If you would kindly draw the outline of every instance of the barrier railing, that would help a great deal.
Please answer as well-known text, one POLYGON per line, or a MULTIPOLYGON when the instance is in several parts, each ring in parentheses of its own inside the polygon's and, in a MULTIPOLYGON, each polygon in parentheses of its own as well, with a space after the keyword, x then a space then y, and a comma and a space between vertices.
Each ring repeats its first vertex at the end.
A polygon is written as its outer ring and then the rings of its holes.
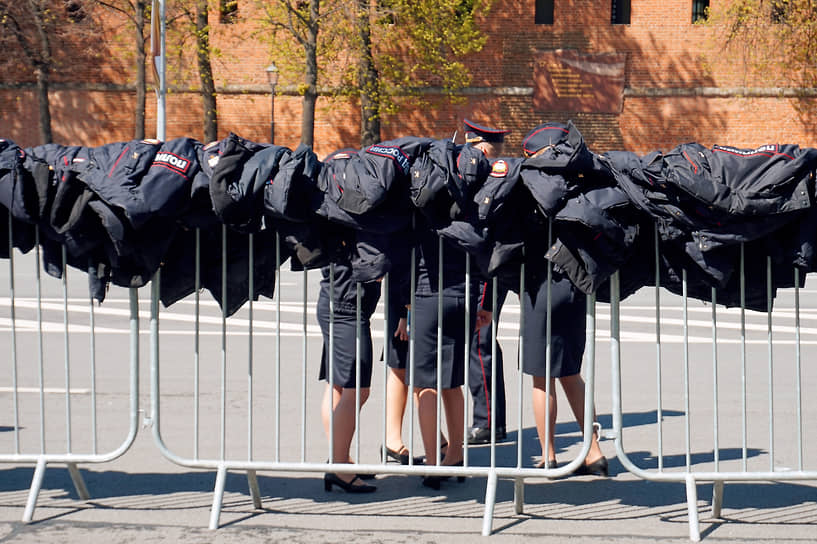
MULTIPOLYGON (((463 466, 438 466, 415 463, 417 427, 415 398, 409 394, 405 416, 409 465, 388 464, 381 450, 386 438, 386 364, 375 367, 368 409, 360 409, 361 383, 356 386, 355 434, 351 450, 351 465, 333 458, 331 429, 328 442, 319 424, 323 385, 316 379, 322 341, 315 322, 317 272, 284 273, 277 267, 273 302, 253 302, 254 284, 248 283, 247 304, 228 318, 229 301, 222 300, 220 305, 202 302, 198 294, 201 287, 197 280, 193 297, 160 311, 161 275, 154 277, 151 290, 151 408, 149 420, 158 449, 168 460, 188 468, 217 471, 209 527, 218 528, 227 473, 233 471, 246 472, 253 506, 261 509, 262 500, 257 477, 259 471, 294 472, 352 472, 360 474, 473 477, 486 477, 486 494, 482 533, 491 534, 498 478, 514 479, 516 511, 522 513, 525 479, 562 477, 577 468, 588 452, 591 443, 587 437, 573 460, 556 468, 532 468, 525 457, 540 441, 526 438, 524 430, 531 422, 523 391, 523 375, 508 363, 509 384, 516 379, 516 432, 515 455, 498 460, 495 435, 487 448, 464 447, 463 466), (189 343, 180 357, 160 347, 160 340, 168 330, 159 323, 172 320, 174 345, 180 333, 189 343), (169 418, 173 433, 164 432, 169 418), (186 322, 186 334, 176 326, 186 322), (379 401, 380 412, 370 406, 379 401), (292 285, 281 283, 284 275, 292 285)), ((585 413, 593 413, 595 335, 594 302, 588 301, 585 413)), ((375 354, 383 347, 390 328, 387 315, 389 276, 385 276, 380 308, 371 319, 375 354)), ((227 233, 222 236, 222 293, 227 293, 227 233)), ((358 283, 356 354, 358 380, 360 375, 360 287, 358 283)), ((409 390, 413 390, 414 332, 410 329, 409 390)), ((332 368, 333 319, 329 319, 328 368, 332 368)), ((470 401, 466 394, 463 425, 465 436, 470 418, 470 401)), ((436 425, 438 433, 442 427, 439 376, 436 425)), ((593 421, 587 418, 583 436, 590 437, 594 431, 593 421)), ((493 357, 492 399, 495 403, 496 361, 493 357)), ((505 314, 524 320, 524 311, 511 309, 505 314)), ((495 318, 491 340, 496 348, 498 324, 495 318)), ((332 411, 323 425, 335 429, 332 411)), ((251 235, 246 240, 249 255, 254 254, 251 235)), ((508 327, 517 330, 513 340, 519 340, 522 331, 512 323, 508 327)), ((280 241, 276 241, 276 262, 280 262, 280 241)), ((513 353, 512 341, 504 349, 513 353)), ((466 358, 464 381, 468 386, 466 358)), ((249 260, 249 278, 254 264, 249 260)), ((330 302, 334 284, 330 281, 330 302)))
MULTIPOLYGON (((254 508, 263 506, 256 472, 353 472, 362 474, 485 477, 486 485, 482 534, 491 534, 498 479, 513 479, 515 512, 523 513, 525 480, 566 476, 576 469, 588 453, 596 424, 586 417, 580 443, 570 450, 571 460, 555 469, 532 468, 530 458, 540 445, 530 435, 531 419, 520 361, 526 357, 521 336, 526 316, 523 306, 507 301, 501 327, 494 315, 492 343, 506 350, 506 378, 514 393, 509 396, 509 442, 464 448, 463 466, 446 467, 413 463, 419 453, 415 399, 410 395, 406 411, 409 465, 389 464, 380 452, 386 438, 386 365, 376 366, 368 409, 357 408, 350 465, 335 459, 319 421, 324 384, 316 380, 322 337, 314 319, 317 273, 283 271, 276 265, 273 301, 255 301, 253 236, 248 236, 248 302, 229 317, 226 303, 202 299, 199 266, 192 295, 160 311, 161 275, 151 282, 150 318, 151 406, 147 422, 161 454, 182 467, 217 471, 209 527, 218 528, 227 471, 245 471, 254 508)), ((596 319, 609 319, 612 369, 612 428, 600 434, 614 440, 618 459, 626 470, 646 480, 685 484, 690 538, 700 540, 697 484, 713 482, 712 517, 721 516, 725 482, 816 480, 815 460, 805 430, 814 412, 803 397, 817 379, 801 361, 812 356, 815 330, 801 323, 813 315, 801 312, 800 295, 804 279, 793 269, 792 289, 774 290, 771 259, 766 259, 767 311, 723 307, 715 289, 709 302, 690 299, 684 274, 681 295, 665 294, 656 257, 656 284, 650 297, 647 288, 620 302, 618 273, 611 278, 610 306, 587 299, 584 373, 586 380, 585 413, 594 413, 596 337, 602 338, 596 319), (656 386, 652 398, 644 382, 652 369, 656 386), (635 425, 626 424, 627 415, 649 414, 635 425)), ((64 272, 60 281, 43 281, 40 249, 24 256, 25 278, 9 237, 8 296, 0 300, 6 309, 2 332, 10 352, 0 395, 14 421, 0 436, 0 462, 36 465, 23 519, 31 521, 47 464, 66 464, 80 499, 90 497, 77 465, 112 461, 130 449, 138 430, 139 301, 136 289, 111 291, 102 306, 69 296, 69 272, 64 249, 58 261, 64 272), (123 349, 98 349, 100 329, 107 335, 129 334, 127 389, 101 391, 97 384, 101 372, 112 372, 104 382, 124 381, 123 349), (97 409, 100 394, 126 398, 125 412, 128 423, 112 422, 97 409), (99 428, 124 437, 120 444, 100 444, 99 428)), ((375 355, 385 343, 388 332, 388 275, 384 280, 382 301, 372 318, 375 355)), ((226 229, 222 241, 221 294, 228 293, 226 229)), ((462 427, 469 428, 471 402, 466 395, 462 427)), ((496 369, 494 365, 491 402, 496 403, 496 369)), ((443 427, 438 399, 436 428, 443 427)), ((280 241, 276 241, 275 262, 280 262, 280 241)), ((360 328, 355 347, 360 365, 360 328)), ((355 392, 358 407, 362 392, 359 382, 355 392)))
MULTIPOLYGON (((60 266, 62 279, 44 277, 38 230, 34 230, 34 250, 25 257, 13 249, 13 228, 9 218, 8 258, 6 271, 8 291, 0 300, 5 315, 1 318, 2 344, 9 349, 0 381, 0 391, 4 412, 12 415, 12 424, 0 436, 0 463, 34 464, 35 468, 22 520, 27 522, 32 520, 47 465, 66 464, 78 497, 86 501, 91 497, 77 465, 109 462, 124 454, 134 442, 138 428, 138 368, 139 348, 138 297, 136 289, 129 289, 126 299, 118 292, 119 301, 109 301, 104 308, 95 308, 93 298, 74 298, 69 295, 69 276, 65 247, 56 246, 56 255, 50 255, 51 266, 60 266), (98 329, 129 335, 130 343, 127 354, 119 349, 99 349, 98 329), (113 421, 100 411, 100 396, 110 403, 121 402, 128 421, 113 421), (111 442, 109 436, 121 436, 121 442, 111 442), (105 440, 100 439, 100 429, 105 429, 105 440), (105 387, 96 385, 104 379, 105 387), (127 310, 121 307, 127 301, 127 310)), ((72 292, 83 291, 78 284, 71 284, 72 292)))
POLYGON ((645 480, 684 483, 686 488, 690 540, 700 541, 697 483, 713 482, 711 517, 721 517, 725 482, 815 480, 817 476, 814 454, 808 455, 804 440, 804 421, 815 412, 803 404, 803 391, 813 390, 816 378, 802 367, 803 360, 814 356, 814 328, 801 326, 800 289, 804 279, 796 268, 791 271, 793 288, 777 293, 773 286, 771 257, 766 258, 766 312, 746 310, 745 254, 741 247, 740 270, 740 308, 718 306, 718 292, 714 288, 708 305, 689 298, 687 274, 684 270, 680 296, 667 296, 661 285, 656 256, 656 281, 652 305, 646 296, 633 297, 635 306, 620 303, 618 272, 612 279, 610 308, 613 417, 612 431, 606 437, 615 439, 617 455, 625 469, 645 480), (623 422, 626 412, 654 412, 656 417, 635 427, 626 427, 623 422), (637 335, 650 338, 655 350, 653 365, 644 364, 651 356, 636 349, 642 344, 626 342, 637 335), (655 324, 653 332, 645 328, 643 317, 653 312, 655 324), (648 376, 652 369, 656 393, 651 397, 648 376))

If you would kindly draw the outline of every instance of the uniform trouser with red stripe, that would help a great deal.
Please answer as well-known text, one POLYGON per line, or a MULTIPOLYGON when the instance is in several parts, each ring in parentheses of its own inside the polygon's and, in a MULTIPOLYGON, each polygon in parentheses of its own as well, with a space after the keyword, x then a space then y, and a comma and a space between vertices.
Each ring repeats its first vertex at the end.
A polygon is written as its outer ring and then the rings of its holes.
MULTIPOLYGON (((506 406, 502 351, 497 341, 496 362, 496 397, 494 402, 491 396, 492 366, 492 340, 491 325, 489 324, 474 332, 471 342, 469 362, 469 386, 473 400, 473 427, 490 428, 491 410, 496 410, 496 427, 506 427, 506 406)), ((501 309, 507 294, 507 289, 499 287, 497 293, 497 301, 494 309, 496 322, 498 322, 501 309)))

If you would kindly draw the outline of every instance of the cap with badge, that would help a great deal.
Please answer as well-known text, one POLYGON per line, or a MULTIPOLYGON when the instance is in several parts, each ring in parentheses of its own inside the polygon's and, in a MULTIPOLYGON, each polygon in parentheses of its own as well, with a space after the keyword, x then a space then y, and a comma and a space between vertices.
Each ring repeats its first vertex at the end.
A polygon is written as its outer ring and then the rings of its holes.
POLYGON ((466 143, 473 144, 482 142, 493 143, 500 143, 504 142, 504 137, 509 131, 489 127, 478 124, 464 118, 463 123, 466 127, 465 138, 466 143))
POLYGON ((559 123, 545 123, 536 127, 529 132, 524 139, 522 145, 523 156, 527 157, 531 157, 539 153, 545 148, 556 145, 565 141, 569 133, 569 126, 559 123))

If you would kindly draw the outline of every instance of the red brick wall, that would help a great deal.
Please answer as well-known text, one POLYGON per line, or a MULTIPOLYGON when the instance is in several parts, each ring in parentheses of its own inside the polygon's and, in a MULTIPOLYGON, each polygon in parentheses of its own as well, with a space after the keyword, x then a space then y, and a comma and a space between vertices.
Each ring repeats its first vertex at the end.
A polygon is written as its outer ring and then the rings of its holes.
MULTIPOLYGON (((631 25, 610 25, 610 1, 556 0, 554 25, 534 25, 534 2, 497 1, 482 23, 489 36, 488 47, 466 61, 473 74, 473 83, 461 104, 451 105, 438 100, 420 108, 412 108, 383 120, 383 140, 406 135, 450 137, 457 131, 462 142, 462 116, 510 129, 505 154, 516 154, 527 130, 542 122, 574 120, 593 150, 624 149, 642 153, 657 149, 666 150, 684 141, 752 147, 769 142, 792 143, 817 148, 814 123, 792 98, 742 96, 736 89, 743 87, 763 88, 765 82, 748 80, 739 64, 701 55, 712 50, 717 30, 691 24, 691 2, 687 0, 656 1, 632 0, 631 25), (533 68, 537 50, 573 48, 586 53, 627 52, 625 90, 620 113, 582 113, 566 111, 534 111, 532 98, 533 68)), ((263 68, 276 58, 271 45, 246 37, 254 20, 249 4, 239 1, 243 24, 224 26, 213 21, 213 44, 224 52, 214 63, 217 87, 225 91, 218 96, 219 136, 232 132, 256 141, 269 141, 270 98, 263 68)), ((119 91, 54 90, 51 95, 55 141, 68 144, 95 145, 132 138, 132 92, 119 91)), ((359 116, 356 101, 323 96, 318 100, 314 148, 319 157, 341 147, 358 145, 359 116)), ((38 145, 37 110, 32 91, 0 88, 0 137, 10 138, 25 146, 38 145)), ((174 90, 167 100, 167 139, 184 136, 203 139, 201 104, 195 92, 174 90)), ((286 92, 275 99, 276 143, 295 149, 301 135, 301 98, 294 93, 297 78, 283 73, 279 89, 286 92)), ((113 63, 110 69, 92 72, 68 71, 56 75, 56 82, 99 83, 100 72, 107 79, 101 83, 123 86, 134 83, 133 69, 113 63)), ((192 60, 182 69, 172 68, 167 79, 179 89, 196 87, 192 60)), ((147 136, 155 135, 156 96, 149 90, 147 136)), ((106 55, 110 58, 123 58, 118 44, 106 55)), ((14 82, 7 73, 0 76, 0 83, 14 82)))

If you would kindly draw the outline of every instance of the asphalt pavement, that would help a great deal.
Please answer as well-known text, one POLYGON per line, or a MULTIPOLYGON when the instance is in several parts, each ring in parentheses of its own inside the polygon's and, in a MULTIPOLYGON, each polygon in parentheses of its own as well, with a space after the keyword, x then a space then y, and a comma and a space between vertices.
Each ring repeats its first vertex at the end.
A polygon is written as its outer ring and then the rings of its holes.
MULTIPOLYGON (((128 432, 127 293, 114 291, 96 311, 96 377, 89 379, 87 336, 82 298, 68 300, 72 334, 82 335, 70 348, 70 402, 66 403, 62 324, 63 303, 58 285, 45 287, 45 399, 38 392, 37 334, 33 284, 18 280, 15 348, 18 391, 15 409, 8 370, 0 382, 0 459, 8 462, 0 464, 0 542, 183 542, 402 543, 471 542, 482 537, 487 478, 445 481, 439 492, 421 486, 419 475, 379 474, 376 494, 358 495, 324 491, 321 472, 260 471, 257 476, 263 507, 255 509, 244 470, 228 472, 218 530, 207 529, 214 502, 216 470, 191 468, 196 460, 231 459, 324 461, 327 452, 318 410, 322 390, 317 378, 320 339, 313 311, 318 274, 309 275, 306 324, 302 312, 303 277, 289 272, 283 280, 281 301, 265 301, 254 306, 252 341, 245 327, 249 316, 244 308, 224 330, 213 303, 204 303, 208 313, 200 323, 199 377, 194 378, 190 300, 162 311, 160 344, 161 430, 156 434, 152 413, 148 292, 140 290, 139 430, 131 448, 111 462, 78 465, 92 497, 80 500, 65 465, 48 465, 31 523, 21 523, 34 471, 32 462, 13 463, 15 447, 23 452, 88 451, 93 440, 99 452, 114 450, 128 432), (97 404, 96 434, 91 432, 90 397, 97 404), (40 434, 40 402, 46 407, 45 432, 40 434), (66 412, 71 412, 72 435, 64 434, 66 412), (186 462, 180 464, 167 458, 168 451, 186 462)), ((790 317, 782 313, 775 334, 775 364, 768 365, 763 316, 749 317, 749 359, 742 379, 734 312, 722 311, 716 318, 725 331, 712 341, 710 304, 692 303, 690 347, 683 348, 678 300, 663 296, 663 356, 656 364, 652 296, 648 291, 625 301, 622 309, 624 446, 629 459, 653 472, 661 459, 665 471, 708 470, 718 462, 722 470, 789 470, 801 463, 806 471, 817 467, 817 444, 809 433, 796 430, 812 428, 817 412, 807 401, 817 384, 817 376, 807 365, 817 350, 817 291, 802 290, 802 381, 792 378, 790 317), (662 433, 658 439, 656 380, 662 381, 662 433), (747 383, 748 410, 742 411, 740 382, 747 383), (687 368, 677 357, 687 349, 691 356, 687 368), (805 392, 799 413, 796 386, 805 392), (748 428, 746 447, 740 430, 748 428), (713 363, 713 344, 720 347, 713 363)), ((602 440, 601 447, 610 460, 610 477, 537 478, 525 480, 523 512, 514 509, 514 481, 499 479, 489 542, 688 542, 689 536, 686 490, 683 483, 645 481, 628 472, 617 458, 613 440, 602 440)), ((814 481, 726 483, 720 517, 711 516, 712 483, 697 485, 701 535, 706 542, 814 542, 817 528, 817 488, 814 481)), ((533 466, 539 453, 530 408, 530 384, 514 369, 518 302, 511 296, 503 311, 499 337, 505 351, 510 430, 507 441, 496 446, 496 466, 533 466)), ((612 424, 609 319, 602 304, 598 315, 596 391, 597 418, 608 431, 612 424)), ((382 433, 382 369, 377 367, 370 400, 363 409, 358 454, 363 463, 377 463, 382 433)), ((569 462, 582 441, 564 398, 560 398, 556 445, 560 461, 569 462)), ((469 461, 477 467, 490 463, 489 446, 469 448, 469 461)), ((5 320, 0 339, 4 350, 12 349, 9 320, 5 320)), ((791 302, 781 295, 778 309, 791 302)), ((82 293, 82 277, 72 280, 82 293)))

